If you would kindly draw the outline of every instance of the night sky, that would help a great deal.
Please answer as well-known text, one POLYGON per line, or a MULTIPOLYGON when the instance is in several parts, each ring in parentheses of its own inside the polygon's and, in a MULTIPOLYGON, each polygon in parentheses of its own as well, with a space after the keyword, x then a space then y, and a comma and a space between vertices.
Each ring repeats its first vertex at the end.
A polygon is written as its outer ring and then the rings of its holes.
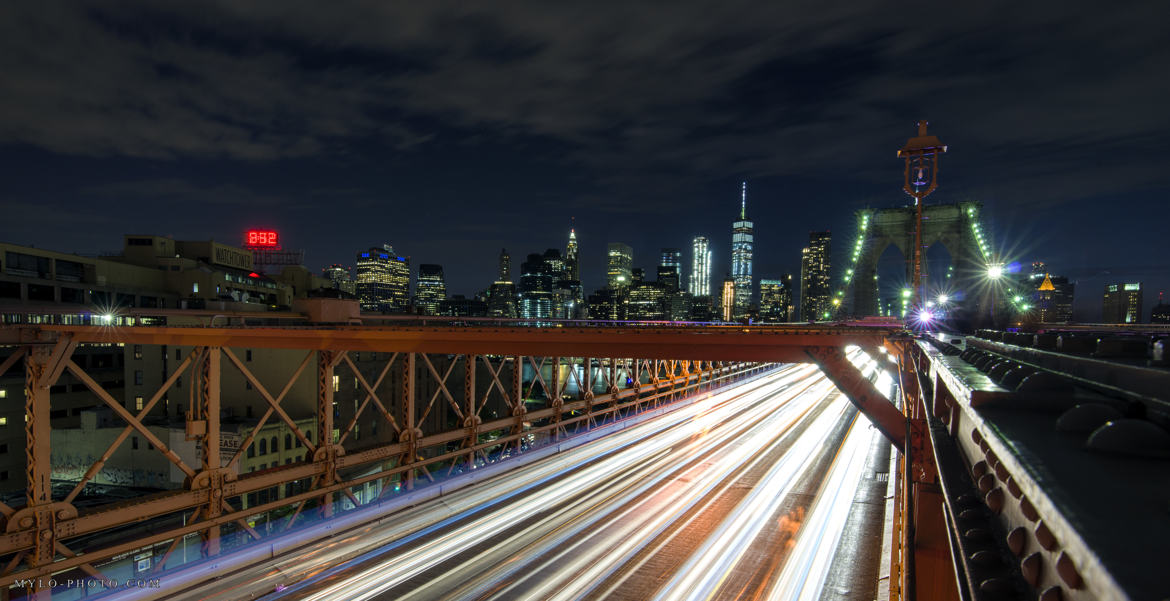
POLYGON ((897 152, 923 118, 950 148, 941 163, 940 188, 927 202, 981 201, 994 245, 1011 260, 1046 260, 1051 271, 1076 279, 1078 318, 1100 319, 1101 288, 1108 280, 1146 282, 1145 321, 1160 289, 1170 288, 1167 230, 1170 183, 1170 2, 1102 3, 1076 10, 1076 2, 673 2, 658 3, 478 3, 294 2, 106 3, 6 2, 0 10, 0 240, 81 254, 119 251, 124 232, 239 243, 248 226, 276 227, 286 248, 304 249, 308 268, 353 263, 357 251, 386 242, 418 263, 441 263, 452 293, 472 294, 491 284, 500 247, 507 247, 517 266, 526 254, 565 245, 570 219, 575 216, 586 289, 602 285, 605 243, 619 240, 635 247, 635 264, 653 273, 661 246, 688 248, 692 235, 712 238, 716 280, 730 270, 730 225, 739 208, 739 181, 748 181, 748 210, 756 225, 756 278, 799 273, 799 255, 810 230, 834 230, 834 254, 843 260, 854 233, 853 210, 906 204, 897 152))

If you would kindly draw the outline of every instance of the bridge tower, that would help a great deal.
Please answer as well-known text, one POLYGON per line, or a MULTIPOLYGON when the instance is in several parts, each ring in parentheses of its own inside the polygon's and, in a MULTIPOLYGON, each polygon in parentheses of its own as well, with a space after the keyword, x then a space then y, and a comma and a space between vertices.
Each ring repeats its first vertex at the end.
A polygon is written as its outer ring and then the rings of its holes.
POLYGON ((921 249, 927 249, 940 242, 950 255, 952 269, 931 279, 922 269, 923 285, 928 295, 945 290, 953 299, 956 293, 966 292, 969 300, 976 298, 969 290, 977 277, 986 273, 987 267, 993 260, 986 235, 979 221, 982 205, 976 201, 918 207, 911 206, 881 209, 862 209, 857 212, 858 234, 850 253, 848 267, 837 296, 853 316, 879 315, 879 304, 877 263, 879 259, 889 246, 894 245, 906 260, 905 282, 911 287, 914 280, 914 253, 916 245, 916 225, 918 208, 922 211, 921 249))

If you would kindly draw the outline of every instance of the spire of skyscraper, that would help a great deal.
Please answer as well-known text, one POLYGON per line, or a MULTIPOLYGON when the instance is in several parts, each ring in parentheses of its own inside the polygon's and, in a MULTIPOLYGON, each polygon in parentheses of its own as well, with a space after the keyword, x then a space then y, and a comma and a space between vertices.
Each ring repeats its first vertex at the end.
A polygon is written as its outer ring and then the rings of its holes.
POLYGON ((566 261, 567 275, 569 280, 576 281, 580 281, 579 260, 579 252, 577 240, 575 233, 575 217, 571 217, 571 227, 565 255, 566 261))
POLYGON ((510 257, 506 249, 502 247, 498 261, 498 277, 497 281, 502 282, 511 282, 510 257))
POLYGON ((741 220, 746 220, 746 181, 742 182, 741 195, 741 220))

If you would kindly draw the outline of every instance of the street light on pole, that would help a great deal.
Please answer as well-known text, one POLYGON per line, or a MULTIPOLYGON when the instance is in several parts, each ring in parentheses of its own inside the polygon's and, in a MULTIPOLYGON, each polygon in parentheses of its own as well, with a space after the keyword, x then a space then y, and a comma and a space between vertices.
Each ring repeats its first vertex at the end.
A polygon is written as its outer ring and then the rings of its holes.
POLYGON ((898 151, 897 157, 905 159, 904 185, 902 190, 915 199, 916 216, 915 243, 913 257, 913 295, 912 306, 920 307, 924 296, 922 286, 923 256, 923 199, 937 188, 938 157, 948 149, 936 136, 927 135, 928 122, 921 119, 918 123, 918 136, 909 139, 904 147, 898 151))

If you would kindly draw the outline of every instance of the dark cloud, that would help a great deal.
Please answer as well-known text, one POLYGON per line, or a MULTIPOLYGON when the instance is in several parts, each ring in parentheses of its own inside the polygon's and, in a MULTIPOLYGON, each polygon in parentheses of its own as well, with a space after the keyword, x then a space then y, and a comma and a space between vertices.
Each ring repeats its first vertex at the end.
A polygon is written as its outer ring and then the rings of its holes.
MULTIPOLYGON (((476 3, 292 2, 218 2, 190 3, 6 3, 0 15, 0 146, 118 167, 107 173, 87 172, 72 191, 102 201, 152 198, 173 203, 238 204, 285 211, 290 224, 314 207, 385 213, 422 199, 421 217, 394 214, 385 228, 362 224, 351 247, 396 235, 407 244, 433 220, 477 219, 485 238, 562 226, 566 211, 579 216, 599 235, 637 237, 649 245, 685 245, 652 232, 622 233, 623 214, 689 214, 660 219, 660 225, 693 232, 715 217, 711 198, 734 198, 734 180, 757 180, 761 226, 785 241, 772 252, 796 256, 805 230, 846 226, 853 208, 899 203, 897 150, 923 116, 949 144, 938 201, 978 197, 1012 221, 1078 200, 1144 203, 1170 189, 1168 162, 1170 48, 1163 26, 1170 14, 1166 2, 1077 3, 689 2, 623 4, 510 2, 476 3), (503 207, 489 216, 481 205, 503 207)), ((1078 233, 1091 227, 1066 216, 1061 227, 1078 233)), ((420 238, 418 248, 440 248, 420 238)))

